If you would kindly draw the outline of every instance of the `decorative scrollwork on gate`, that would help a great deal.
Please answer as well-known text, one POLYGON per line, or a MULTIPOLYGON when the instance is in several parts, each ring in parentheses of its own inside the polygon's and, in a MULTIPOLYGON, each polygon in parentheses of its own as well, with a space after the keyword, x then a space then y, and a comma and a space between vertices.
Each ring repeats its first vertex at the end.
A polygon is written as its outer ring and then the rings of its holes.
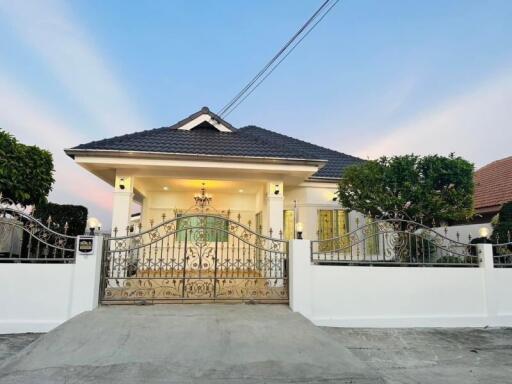
POLYGON ((28 213, 17 207, 10 200, 4 199, 0 202, 0 262, 74 262, 75 254, 76 237, 67 235, 67 225, 64 226, 62 234, 51 228, 53 224, 51 217, 47 220, 46 225, 28 213))
POLYGON ((224 216, 200 213, 180 216, 164 222, 147 230, 124 236, 117 236, 107 239, 105 245, 103 267, 103 302, 108 303, 143 300, 157 301, 206 301, 225 300, 277 302, 286 302, 288 298, 288 249, 287 242, 258 234, 249 227, 224 216))
POLYGON ((395 265, 438 266, 465 266, 474 267, 478 266, 478 259, 475 245, 455 241, 424 225, 413 221, 399 218, 391 218, 387 219, 374 219, 369 221, 351 232, 335 238, 312 241, 311 247, 311 260, 315 263, 349 264, 356 265, 395 265))

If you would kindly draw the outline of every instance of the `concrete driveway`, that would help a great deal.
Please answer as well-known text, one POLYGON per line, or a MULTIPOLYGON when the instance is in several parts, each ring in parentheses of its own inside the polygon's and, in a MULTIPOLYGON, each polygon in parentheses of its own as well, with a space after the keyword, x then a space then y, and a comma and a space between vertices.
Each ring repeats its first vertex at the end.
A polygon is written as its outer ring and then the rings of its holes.
POLYGON ((318 328, 282 305, 166 305, 141 307, 129 306, 104 307, 77 317, 38 339, 0 367, 0 383, 276 383, 512 383, 512 330, 365 330, 318 328))

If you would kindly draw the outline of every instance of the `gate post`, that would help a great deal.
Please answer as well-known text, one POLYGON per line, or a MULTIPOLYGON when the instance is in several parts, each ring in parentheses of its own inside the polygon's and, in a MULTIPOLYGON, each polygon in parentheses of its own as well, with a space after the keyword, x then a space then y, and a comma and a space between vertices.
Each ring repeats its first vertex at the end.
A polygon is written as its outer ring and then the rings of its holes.
POLYGON ((479 265, 483 270, 483 288, 485 296, 486 312, 486 326, 497 326, 498 300, 501 293, 496 287, 494 265, 493 248, 492 244, 484 243, 482 244, 476 244, 477 253, 479 257, 479 265))
POLYGON ((75 263, 73 277, 71 298, 70 311, 70 318, 86 311, 92 310, 98 306, 101 275, 101 269, 103 253, 103 236, 78 236, 75 253, 75 263))
POLYGON ((300 313, 307 318, 310 318, 312 309, 311 306, 312 285, 311 278, 311 240, 289 240, 289 305, 292 311, 300 313))

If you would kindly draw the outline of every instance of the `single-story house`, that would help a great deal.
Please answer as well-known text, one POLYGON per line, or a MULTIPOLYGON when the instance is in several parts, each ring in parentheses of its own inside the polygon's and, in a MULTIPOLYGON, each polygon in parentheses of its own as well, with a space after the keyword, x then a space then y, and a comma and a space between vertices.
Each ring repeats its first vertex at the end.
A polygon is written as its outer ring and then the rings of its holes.
POLYGON ((134 203, 140 205, 142 227, 146 227, 165 218, 170 218, 199 209, 233 218, 240 217, 240 221, 267 235, 271 230, 274 237, 293 238, 297 221, 303 223, 304 238, 316 239, 319 232, 324 239, 334 237, 349 231, 349 216, 336 200, 337 184, 346 167, 364 161, 355 157, 255 126, 236 128, 205 107, 199 111, 171 126, 138 132, 79 145, 64 151, 78 164, 114 187, 113 198, 112 226, 124 230, 130 223, 134 203))

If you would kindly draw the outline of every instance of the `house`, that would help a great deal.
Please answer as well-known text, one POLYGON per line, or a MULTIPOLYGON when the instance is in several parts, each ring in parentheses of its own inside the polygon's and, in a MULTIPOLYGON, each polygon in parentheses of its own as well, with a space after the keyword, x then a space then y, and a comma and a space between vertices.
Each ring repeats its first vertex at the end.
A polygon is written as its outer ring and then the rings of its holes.
POLYGON ((477 170, 474 176, 475 183, 474 204, 478 222, 490 222, 495 215, 499 212, 503 204, 512 201, 512 156, 489 163, 477 170))
POLYGON ((64 151, 78 164, 114 187, 113 198, 112 227, 124 230, 130 222, 134 204, 140 206, 142 227, 147 227, 160 220, 186 214, 198 209, 235 218, 264 234, 290 239, 294 237, 296 222, 303 222, 303 236, 316 239, 318 231, 323 238, 335 237, 349 230, 349 217, 336 200, 337 183, 347 166, 360 163, 361 159, 254 126, 236 128, 205 107, 199 111, 171 126, 138 132, 79 145, 64 151))

